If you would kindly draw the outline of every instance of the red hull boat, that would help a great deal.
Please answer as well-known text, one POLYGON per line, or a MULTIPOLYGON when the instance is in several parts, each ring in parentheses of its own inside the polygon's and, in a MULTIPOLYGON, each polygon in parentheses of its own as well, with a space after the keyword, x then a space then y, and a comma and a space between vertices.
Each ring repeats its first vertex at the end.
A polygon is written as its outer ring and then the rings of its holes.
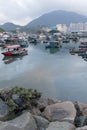
POLYGON ((6 52, 1 53, 5 56, 12 56, 12 52, 14 51, 9 51, 7 52, 6 52))
POLYGON ((13 53, 15 49, 20 48, 20 45, 6 45, 4 48, 6 49, 5 52, 3 52, 1 53, 5 56, 12 56, 13 53))
POLYGON ((4 53, 3 51, 2 53, 5 57, 10 56, 21 56, 29 54, 28 53, 28 51, 24 49, 21 48, 20 45, 12 45, 4 47, 7 49, 4 53))

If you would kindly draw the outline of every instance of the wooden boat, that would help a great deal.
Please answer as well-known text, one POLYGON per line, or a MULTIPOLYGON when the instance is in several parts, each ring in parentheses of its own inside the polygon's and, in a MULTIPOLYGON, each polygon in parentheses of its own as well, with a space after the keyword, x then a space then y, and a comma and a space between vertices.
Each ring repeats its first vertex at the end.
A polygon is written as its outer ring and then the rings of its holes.
POLYGON ((1 53, 5 56, 13 56, 24 55, 28 54, 27 50, 21 48, 20 45, 9 45, 5 46, 5 52, 3 52, 1 53))
POLYGON ((4 41, 0 39, 0 47, 1 47, 5 45, 5 41, 4 41))
POLYGON ((81 46, 80 44, 79 48, 87 48, 87 45, 83 45, 81 46))
POLYGON ((76 54, 85 53, 86 51, 87 50, 80 49, 78 50, 70 50, 69 52, 72 54, 76 54))
POLYGON ((12 56, 23 56, 28 54, 28 51, 24 49, 20 48, 18 48, 20 49, 12 52, 12 56))
POLYGON ((87 48, 81 48, 78 50, 83 51, 87 51, 87 48))
POLYGON ((5 56, 11 56, 12 54, 12 52, 10 51, 5 52, 1 53, 5 56))
POLYGON ((61 41, 64 43, 70 43, 70 40, 68 39, 66 39, 61 41))
POLYGON ((85 52, 81 53, 79 53, 78 56, 82 56, 82 58, 87 57, 87 53, 85 52))
POLYGON ((23 42, 19 45, 23 48, 27 48, 29 45, 29 43, 27 42, 23 42))
POLYGON ((80 42, 81 44, 86 45, 87 45, 87 42, 80 42))
POLYGON ((20 48, 20 45, 5 45, 4 48, 5 51, 1 53, 5 56, 12 56, 12 53, 19 48, 20 48))
POLYGON ((60 47, 60 43, 57 41, 52 41, 48 43, 45 47, 46 48, 59 48, 60 47))

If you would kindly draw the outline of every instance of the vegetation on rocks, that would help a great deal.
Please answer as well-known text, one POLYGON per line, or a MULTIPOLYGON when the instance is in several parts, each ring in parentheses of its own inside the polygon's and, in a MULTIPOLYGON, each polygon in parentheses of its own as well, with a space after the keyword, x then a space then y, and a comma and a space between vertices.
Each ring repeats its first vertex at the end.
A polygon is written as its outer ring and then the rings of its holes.
MULTIPOLYGON (((83 104, 78 102, 73 103, 70 101, 64 101, 64 102, 53 100, 55 99, 43 98, 45 97, 41 96, 41 93, 34 89, 27 89, 22 87, 16 86, 15 87, 1 90, 0 93, 0 121, 5 121, 7 122, 5 123, 2 122, 3 130, 7 130, 8 127, 9 129, 12 124, 12 128, 10 129, 13 129, 15 125, 15 120, 17 125, 17 122, 18 124, 18 128, 20 127, 20 123, 28 124, 29 128, 30 130, 31 128, 29 127, 33 127, 32 123, 33 124, 34 124, 35 129, 32 129, 33 130, 40 130, 42 129, 47 130, 51 129, 54 130, 55 128, 67 130, 69 129, 76 130, 80 128, 80 127, 87 126, 87 104, 83 104), (8 120, 11 120, 10 124, 13 120, 13 122, 10 126, 8 120), (27 113, 24 111, 28 110, 28 112, 27 113), (17 121, 16 119, 17 117, 17 121), (64 129, 63 127, 64 125, 64 129), (18 122, 19 121, 19 124, 18 122), (4 128, 5 127, 7 128, 4 128)), ((24 130, 24 128, 22 129, 24 130)))
POLYGON ((36 92, 38 91, 34 89, 27 89, 17 86, 13 87, 14 88, 7 90, 9 91, 1 91, 0 94, 0 98, 2 98, 2 100, 6 102, 9 107, 9 113, 16 112, 20 111, 21 109, 21 111, 27 109, 31 109, 33 107, 37 106, 37 102, 40 97, 41 97, 41 93, 40 92, 36 92))

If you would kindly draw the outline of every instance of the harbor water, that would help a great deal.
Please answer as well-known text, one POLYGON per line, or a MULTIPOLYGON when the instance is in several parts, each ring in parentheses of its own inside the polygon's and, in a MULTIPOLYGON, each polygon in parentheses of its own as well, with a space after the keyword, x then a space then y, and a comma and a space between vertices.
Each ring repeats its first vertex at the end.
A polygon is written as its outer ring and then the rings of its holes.
POLYGON ((28 88, 32 88, 36 89, 41 92, 44 96, 61 100, 66 100, 77 101, 86 102, 87 104, 86 94, 87 96, 87 61, 82 58, 81 56, 75 55, 71 55, 69 52, 69 45, 64 45, 62 48, 58 49, 57 48, 53 49, 45 49, 45 44, 40 44, 36 45, 29 45, 28 50, 28 55, 27 55, 23 57, 17 57, 9 59, 4 59, 4 56, 1 54, 3 50, 0 47, 0 88, 12 87, 18 85, 16 86, 20 86, 28 88))

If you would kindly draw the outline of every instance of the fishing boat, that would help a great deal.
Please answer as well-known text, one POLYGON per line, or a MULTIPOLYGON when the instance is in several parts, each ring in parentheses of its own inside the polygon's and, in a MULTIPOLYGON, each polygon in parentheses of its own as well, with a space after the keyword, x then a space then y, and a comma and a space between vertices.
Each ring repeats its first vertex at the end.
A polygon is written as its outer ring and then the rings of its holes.
POLYGON ((46 48, 59 48, 60 47, 60 43, 57 41, 52 41, 48 43, 47 44, 45 47, 46 48))
POLYGON ((20 48, 20 45, 5 45, 4 48, 4 52, 1 53, 5 56, 12 56, 12 53, 19 48, 20 48))
POLYGON ((5 51, 1 53, 5 56, 13 56, 24 55, 28 53, 27 50, 24 49, 19 46, 21 45, 9 45, 5 46, 5 51))
POLYGON ((29 46, 29 42, 26 40, 20 39, 19 41, 18 39, 18 44, 23 48, 27 48, 29 46))
POLYGON ((23 48, 27 48, 29 45, 29 43, 27 42, 23 42, 19 45, 23 48))
POLYGON ((12 52, 12 56, 23 56, 28 54, 28 51, 24 49, 20 48, 19 49, 12 52))
POLYGON ((72 54, 80 54, 81 52, 81 54, 86 52, 86 50, 80 49, 76 50, 70 50, 69 53, 72 54))
POLYGON ((79 43, 82 43, 80 44, 87 45, 87 41, 83 41, 79 43))

